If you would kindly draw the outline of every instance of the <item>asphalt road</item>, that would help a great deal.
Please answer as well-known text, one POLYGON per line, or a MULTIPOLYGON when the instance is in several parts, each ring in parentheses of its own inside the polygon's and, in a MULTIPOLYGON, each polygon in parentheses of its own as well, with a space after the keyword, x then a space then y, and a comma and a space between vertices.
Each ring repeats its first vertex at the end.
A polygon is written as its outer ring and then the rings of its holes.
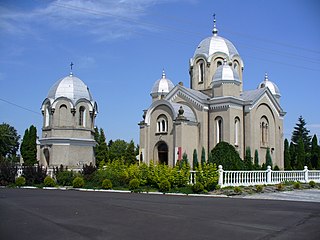
POLYGON ((320 203, 248 199, 196 197, 117 193, 89 192, 28 189, 0 189, 0 240, 15 239, 80 239, 117 239, 122 240, 135 239, 236 239, 320 239, 320 203))

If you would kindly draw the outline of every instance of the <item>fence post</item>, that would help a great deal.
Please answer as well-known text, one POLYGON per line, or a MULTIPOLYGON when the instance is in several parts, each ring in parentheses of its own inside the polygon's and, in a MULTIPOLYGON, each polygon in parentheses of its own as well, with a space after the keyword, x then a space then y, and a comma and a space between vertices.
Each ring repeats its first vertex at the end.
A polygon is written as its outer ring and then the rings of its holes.
POLYGON ((272 169, 271 171, 271 166, 267 166, 267 172, 266 170, 267 174, 267 184, 271 184, 272 180, 271 182, 271 175, 272 169))
POLYGON ((308 173, 309 171, 307 166, 304 166, 304 171, 303 169, 304 173, 304 177, 305 183, 308 183, 309 182, 308 177, 308 173))
POLYGON ((218 184, 221 186, 219 187, 223 187, 223 170, 224 172, 222 165, 219 165, 218 168, 219 177, 218 184))

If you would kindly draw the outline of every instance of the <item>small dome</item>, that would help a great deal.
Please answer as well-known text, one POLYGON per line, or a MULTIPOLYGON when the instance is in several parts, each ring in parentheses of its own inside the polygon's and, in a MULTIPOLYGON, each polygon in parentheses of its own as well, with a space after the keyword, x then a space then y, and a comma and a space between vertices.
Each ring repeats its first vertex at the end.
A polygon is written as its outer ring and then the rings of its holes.
POLYGON ((83 81, 76 77, 71 74, 70 75, 61 79, 54 84, 50 89, 47 98, 54 100, 60 97, 65 97, 69 99, 73 102, 75 103, 80 99, 86 99, 89 101, 93 101, 93 99, 90 93, 88 88, 84 83, 83 81))
POLYGON ((164 71, 163 70, 162 77, 162 78, 156 81, 153 86, 152 88, 151 95, 153 96, 157 95, 166 94, 170 92, 174 87, 174 84, 170 81, 172 80, 167 79, 164 71))
POLYGON ((258 89, 268 87, 272 94, 278 97, 280 97, 281 96, 280 91, 277 85, 268 79, 268 76, 266 72, 264 81, 259 84, 258 89))
POLYGON ((226 59, 224 60, 224 64, 218 67, 214 75, 213 76, 212 81, 214 85, 215 82, 226 81, 235 81, 240 83, 241 82, 237 73, 232 67, 228 65, 226 59))

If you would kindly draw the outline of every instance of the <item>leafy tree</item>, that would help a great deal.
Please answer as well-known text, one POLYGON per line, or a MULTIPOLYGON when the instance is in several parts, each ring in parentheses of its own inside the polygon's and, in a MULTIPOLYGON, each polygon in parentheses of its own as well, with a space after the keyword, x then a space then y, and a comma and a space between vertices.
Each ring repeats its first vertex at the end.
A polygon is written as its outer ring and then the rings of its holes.
POLYGON ((205 150, 203 146, 202 148, 201 155, 201 165, 207 164, 206 163, 205 154, 205 150))
POLYGON ((291 157, 289 149, 289 143, 287 139, 285 139, 284 144, 284 169, 287 170, 292 170, 291 163, 291 157))
POLYGON ((7 123, 3 123, 1 124, 0 125, 0 161, 6 159, 7 157, 12 158, 16 156, 16 153, 19 147, 19 141, 20 137, 17 133, 16 129, 8 124, 7 123))
POLYGON ((305 155, 304 143, 302 138, 301 136, 298 140, 297 153, 297 162, 296 169, 302 170, 304 168, 306 153, 305 155))
POLYGON ((193 156, 193 170, 195 170, 198 166, 198 160, 197 151, 198 150, 194 149, 193 156))
POLYGON ((251 150, 250 147, 247 147, 246 149, 244 162, 245 166, 246 169, 248 170, 252 170, 253 167, 252 164, 251 150))
POLYGON ((37 130, 35 126, 31 125, 29 129, 26 129, 23 138, 21 145, 20 151, 24 161, 24 164, 27 165, 31 166, 37 163, 37 146, 36 142, 37 136, 37 130))
POLYGON ((127 147, 128 144, 123 140, 117 139, 117 140, 113 142, 111 139, 109 142, 109 160, 112 161, 116 159, 121 159, 125 157, 125 155, 127 147))
POLYGON ((297 148, 295 144, 292 141, 289 146, 290 162, 290 166, 291 164, 292 169, 298 169, 296 168, 297 164, 297 159, 296 148, 297 148))
POLYGON ((244 164, 235 148, 233 146, 226 142, 219 142, 211 151, 211 159, 213 159, 209 162, 212 163, 216 164, 216 166, 222 165, 224 169, 229 170, 243 170, 244 168, 244 164))
POLYGON ((302 139, 304 146, 305 151, 309 151, 310 147, 311 140, 311 136, 309 136, 309 132, 310 132, 306 127, 306 123, 302 116, 300 116, 298 120, 298 122, 294 128, 294 132, 293 130, 291 141, 297 145, 300 137, 302 139))
POLYGON ((256 170, 260 169, 259 162, 259 156, 258 151, 259 150, 255 149, 254 162, 254 169, 256 170))
POLYGON ((272 165, 272 160, 270 152, 270 148, 267 148, 266 155, 266 166, 271 166, 272 169, 272 167, 273 163, 272 165))
POLYGON ((320 166, 320 149, 318 145, 317 135, 316 137, 315 133, 312 139, 311 150, 311 165, 313 169, 318 169, 320 166))
POLYGON ((135 145, 132 139, 128 145, 127 143, 127 147, 125 152, 125 156, 124 161, 125 159, 125 163, 132 164, 136 163, 136 156, 135 145))

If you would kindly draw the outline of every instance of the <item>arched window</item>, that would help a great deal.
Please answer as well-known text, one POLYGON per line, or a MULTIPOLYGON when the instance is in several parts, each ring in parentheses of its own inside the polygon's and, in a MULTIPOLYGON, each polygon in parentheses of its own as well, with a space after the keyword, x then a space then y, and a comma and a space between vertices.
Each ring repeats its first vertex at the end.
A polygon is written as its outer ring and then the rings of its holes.
POLYGON ((234 136, 234 142, 235 146, 239 146, 240 138, 240 120, 237 116, 235 119, 235 123, 234 136))
POLYGON ((45 117, 44 115, 45 119, 45 127, 48 127, 50 124, 50 120, 49 107, 50 106, 46 105, 45 110, 45 117))
POLYGON ((217 68, 222 65, 222 61, 217 61, 217 68))
POLYGON ((217 144, 222 141, 223 141, 223 121, 221 117, 217 117, 219 118, 216 118, 216 134, 217 144))
POLYGON ((59 111, 59 126, 66 126, 68 122, 67 121, 67 106, 63 104, 63 105, 60 106, 59 111))
POLYGON ((157 133, 166 133, 168 130, 168 123, 167 119, 165 115, 161 115, 157 120, 157 133))
POLYGON ((86 112, 85 107, 81 106, 79 109, 79 126, 81 126, 85 127, 86 114, 84 113, 86 112))
POLYGON ((268 144, 268 137, 269 127, 268 120, 264 115, 260 120, 260 132, 261 146, 267 146, 268 144))
POLYGON ((203 83, 204 79, 204 61, 200 60, 198 64, 199 64, 198 67, 199 65, 198 74, 199 78, 198 81, 199 83, 203 83))

